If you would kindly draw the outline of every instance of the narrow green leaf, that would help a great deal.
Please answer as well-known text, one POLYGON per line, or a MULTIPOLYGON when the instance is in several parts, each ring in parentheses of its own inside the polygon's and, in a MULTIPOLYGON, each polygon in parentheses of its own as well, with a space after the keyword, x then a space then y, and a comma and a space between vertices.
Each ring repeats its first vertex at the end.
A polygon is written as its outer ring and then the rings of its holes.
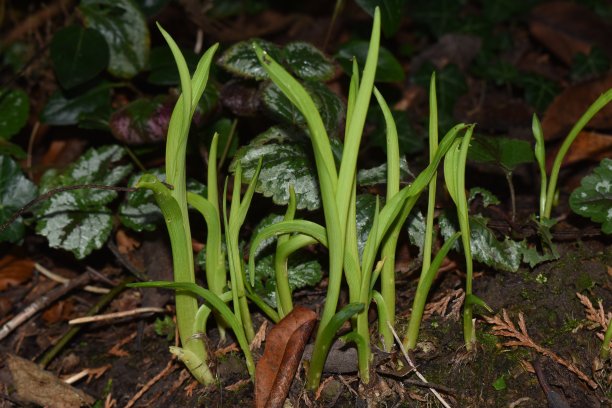
POLYGON ((253 79, 260 80, 268 78, 267 72, 258 59, 256 52, 253 47, 253 43, 273 59, 282 63, 284 57, 283 53, 276 45, 264 40, 257 39, 255 40, 238 42, 226 50, 221 56, 218 61, 219 65, 226 70, 236 75, 249 79, 253 79))

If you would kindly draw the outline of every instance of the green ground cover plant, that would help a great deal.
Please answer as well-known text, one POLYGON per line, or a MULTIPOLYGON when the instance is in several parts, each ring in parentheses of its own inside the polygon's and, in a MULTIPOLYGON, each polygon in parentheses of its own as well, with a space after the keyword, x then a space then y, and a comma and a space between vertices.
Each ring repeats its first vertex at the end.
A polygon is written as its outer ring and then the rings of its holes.
MULTIPOLYGON (((486 331, 476 330, 476 316, 497 313, 479 295, 473 277, 481 266, 515 273, 522 265, 534 268, 561 256, 553 236, 554 208, 562 164, 575 139, 612 100, 612 89, 602 94, 571 127, 548 171, 543 127, 535 113, 531 122, 535 148, 529 141, 479 134, 479 124, 455 122, 452 110, 468 88, 464 71, 451 64, 439 69, 425 61, 409 80, 428 89, 427 137, 417 138, 412 123, 386 100, 396 90, 387 84, 406 81, 401 63, 380 43, 395 34, 399 23, 386 1, 381 10, 374 2, 356 2, 373 17, 369 40, 348 41, 332 59, 309 42, 289 41, 282 45, 255 38, 224 47, 214 44, 201 55, 179 47, 169 33, 157 25, 168 46, 151 49, 144 13, 128 0, 116 6, 138 14, 110 23, 113 7, 105 0, 80 1, 83 22, 58 30, 49 48, 59 87, 39 114, 48 126, 74 126, 113 134, 119 143, 95 145, 63 169, 43 171, 35 184, 32 170, 17 164, 29 155, 10 139, 25 127, 30 107, 25 92, 0 87, 0 112, 8 108, 12 112, 0 126, 0 241, 19 246, 31 231, 45 238, 49 247, 63 251, 78 260, 87 259, 112 244, 117 227, 150 234, 164 224, 171 245, 173 281, 148 280, 147 275, 135 273, 141 282, 127 284, 133 288, 159 288, 173 291, 179 345, 168 348, 200 383, 210 387, 218 382, 208 336, 234 340, 240 348, 251 383, 255 381, 257 355, 251 348, 256 336, 254 321, 266 319, 275 324, 290 315, 300 302, 294 292, 320 284, 324 297, 304 385, 312 393, 320 388, 327 356, 338 343, 356 349, 359 380, 366 385, 378 376, 377 354, 395 351, 394 329, 399 331, 401 346, 416 351, 425 331, 445 322, 423 323, 441 266, 452 257, 462 282, 463 343, 470 354, 488 346, 486 331), (490 208, 501 201, 486 188, 465 186, 472 170, 481 165, 499 169, 509 188, 508 229, 495 228, 490 208), (529 221, 518 217, 514 182, 521 170, 532 164, 539 176, 537 204, 529 221), (398 248, 408 240, 420 250, 409 267, 421 270, 413 298, 399 291, 397 282, 398 248), (266 119, 254 134, 239 135, 238 121, 256 112, 266 119), (153 86, 177 86, 176 91, 156 96, 136 89, 138 80, 153 86), (132 99, 119 109, 111 105, 110 96, 119 89, 132 99), (347 97, 331 90, 326 82, 346 80, 347 97), (239 90, 242 106, 232 105, 221 90, 239 90), (398 299, 409 297, 410 317, 398 316, 398 299), (145 158, 164 153, 164 167, 145 166, 145 158), (426 150, 417 172, 407 157, 426 150), (514 235, 523 223, 533 229, 533 235, 514 235), (124 32, 130 24, 134 30, 116 40, 113 33, 124 32), (165 147, 153 144, 165 138, 165 147)), ((491 64, 492 55, 504 51, 486 43, 472 66, 475 76, 523 91, 534 107, 546 107, 556 92, 554 84, 521 74, 513 67, 491 64)), ((569 197, 572 211, 601 225, 603 234, 611 234, 610 159, 604 159, 569 197)), ((412 5, 415 23, 437 36, 451 29, 446 10, 433 17, 424 1, 412 5)), ((578 81, 605 70, 606 60, 597 48, 576 60, 572 76, 578 81)), ((609 359, 612 325, 608 324, 598 352, 603 361, 609 359)), ((499 18, 490 5, 486 5, 489 26, 499 18)), ((493 387, 503 392, 508 376, 502 375, 493 387)), ((546 284, 546 276, 538 274, 538 283, 546 284)))

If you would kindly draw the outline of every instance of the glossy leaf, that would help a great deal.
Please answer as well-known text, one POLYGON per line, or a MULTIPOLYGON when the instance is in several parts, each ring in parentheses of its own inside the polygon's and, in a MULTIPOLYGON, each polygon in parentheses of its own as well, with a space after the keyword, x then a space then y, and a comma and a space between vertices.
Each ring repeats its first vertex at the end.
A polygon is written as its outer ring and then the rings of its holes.
MULTIPOLYGON (((37 186, 25 177, 17 163, 6 155, 0 155, 0 224, 6 222, 14 213, 36 197, 37 193, 37 186)), ((19 217, 6 229, 0 233, 0 242, 8 241, 14 243, 18 242, 23 238, 25 230, 23 223, 23 218, 19 217)))
MULTIPOLYGON (((36 226, 37 233, 48 238, 50 247, 72 251, 78 259, 82 259, 94 250, 100 248, 106 241, 112 228, 111 211, 105 206, 115 199, 117 195, 116 191, 95 189, 79 189, 62 192, 54 195, 40 205, 34 212, 38 219, 36 226)), ((94 184, 110 186, 116 185, 130 173, 133 166, 120 164, 126 152, 121 146, 112 145, 89 150, 62 173, 52 170, 47 171, 41 180, 40 187, 43 193, 54 188, 80 184, 94 184)))
POLYGON ((136 99, 112 114, 109 123, 112 134, 118 140, 128 145, 139 145, 148 143, 163 142, 166 137, 174 102, 162 95, 152 99, 136 99))
MULTIPOLYGON (((324 84, 309 81, 304 83, 304 87, 312 99, 323 121, 325 128, 330 135, 336 135, 339 131, 345 115, 345 109, 344 104, 338 96, 327 88, 324 84)), ((275 84, 270 83, 264 87, 262 94, 262 99, 267 110, 276 118, 287 124, 298 126, 305 130, 307 129, 307 124, 305 119, 301 113, 288 99, 275 84)))
MULTIPOLYGON (((138 189, 137 191, 131 192, 126 195, 126 200, 122 202, 119 208, 119 217, 122 224, 138 232, 155 230, 157 226, 163 222, 162 213, 154 199, 153 192, 147 189, 138 189)), ((165 174, 162 168, 149 169, 146 173, 139 172, 131 176, 128 183, 129 186, 134 187, 140 178, 145 174, 151 174, 161 181, 165 181, 165 174)), ((193 179, 187 178, 187 191, 203 196, 207 196, 207 190, 205 185, 193 179)))
MULTIPOLYGON (((368 186, 380 184, 385 184, 387 181, 387 164, 384 163, 380 165, 369 169, 359 170, 357 174, 357 183, 361 186, 368 186)), ((405 157, 402 157, 399 162, 400 168, 400 179, 404 181, 414 179, 414 175, 409 168, 405 157)))
POLYGON ((19 145, 0 138, 0 155, 5 155, 10 156, 19 160, 27 158, 27 152, 24 151, 19 145))
POLYGON ((323 53, 310 43, 302 42, 293 42, 286 45, 284 49, 285 63, 296 76, 302 79, 324 81, 331 79, 335 71, 333 64, 323 53))
POLYGON ((18 89, 14 90, 0 89, 0 139, 8 140, 9 139, 20 131, 26 123, 28 117, 30 104, 28 95, 23 91, 18 89))
POLYGON ((589 218, 593 221, 602 224, 602 231, 607 234, 612 234, 612 159, 604 159, 599 166, 594 169, 592 173, 583 178, 581 182, 581 186, 572 192, 570 196, 570 206, 575 213, 589 218))
POLYGON ((297 208, 313 210, 320 207, 320 196, 316 173, 309 155, 309 141, 304 134, 292 128, 275 126, 258 136, 237 152, 230 166, 230 170, 235 171, 238 160, 243 170, 243 181, 248 182, 252 178, 260 158, 264 161, 255 190, 267 197, 271 197, 276 204, 284 205, 289 202, 289 186, 293 185, 297 200, 297 208))
MULTIPOLYGON (((353 58, 356 58, 359 67, 364 67, 369 47, 369 41, 353 40, 341 46, 335 57, 338 62, 346 73, 350 75, 352 72, 352 64, 353 58)), ((401 65, 391 52, 383 47, 380 46, 375 79, 378 82, 400 82, 404 80, 404 72, 401 65)))
POLYGON ((134 2, 139 8, 146 17, 151 17, 157 14, 168 4, 170 0, 133 0, 134 2))
MULTIPOLYGON (((509 271, 513 272, 518 270, 523 255, 524 245, 522 242, 516 242, 507 237, 502 241, 497 240, 494 233, 487 226, 488 220, 484 217, 480 215, 469 215, 471 249, 474 259, 484 264, 499 270, 509 271)), ((456 225, 447 216, 442 216, 439 221, 441 233, 445 240, 449 239, 457 230, 456 225)), ((458 250, 459 246, 455 244, 454 249, 458 250)))
POLYGON ((482 200, 482 206, 487 207, 490 205, 499 205, 500 201, 493 193, 486 189, 479 187, 474 187, 469 190, 468 197, 468 204, 477 198, 477 196, 481 196, 482 200))
POLYGON ((369 235, 372 229, 376 205, 376 196, 369 194, 361 194, 356 196, 356 220, 357 244, 359 256, 361 258, 369 235))
POLYGON ((226 50, 218 60, 218 64, 226 70, 243 78, 260 80, 268 78, 265 70, 260 63, 253 47, 253 42, 257 43, 264 51, 274 59, 278 61, 283 61, 283 53, 277 46, 269 42, 257 39, 259 40, 238 42, 226 50))
POLYGON ((406 224, 407 224, 408 236, 411 244, 416 246, 419 250, 418 255, 420 259, 423 255, 424 246, 426 229, 426 225, 425 218, 422 212, 418 211, 418 212, 411 214, 408 218, 406 224))
POLYGON ((499 137, 489 137, 480 135, 472 140, 470 146, 468 153, 468 158, 477 162, 494 164, 502 167, 505 171, 510 172, 514 170, 519 164, 529 163, 534 161, 534 154, 530 143, 522 140, 499 137))
POLYGON ((41 122, 51 125, 75 125, 83 115, 98 112, 108 112, 108 116, 110 116, 111 107, 110 102, 110 86, 107 84, 102 84, 83 93, 73 97, 69 97, 58 90, 52 95, 43 109, 40 118, 41 122))
POLYGON ((365 11, 372 16, 374 15, 374 11, 377 6, 380 8, 381 14, 381 24, 383 32, 386 37, 390 37, 397 32, 404 14, 403 13, 406 0, 356 0, 356 3, 365 11))
POLYGON ((130 0, 81 0, 79 8, 85 19, 86 26, 96 30, 106 39, 110 52, 110 57, 108 69, 111 74, 121 78, 131 78, 145 68, 148 63, 150 46, 150 38, 145 18, 140 9, 130 0))
MULTIPOLYGON (((309 286, 314 286, 319 283, 322 278, 322 268, 318 261, 297 255, 289 258, 288 263, 288 280, 291 291, 309 286)), ((274 255, 268 255, 257 259, 255 266, 255 283, 254 290, 267 304, 274 308, 277 308, 276 285, 274 265, 274 255)))
POLYGON ((92 79, 107 68, 110 58, 108 45, 104 37, 95 29, 73 25, 55 32, 50 47, 50 52, 55 74, 61 86, 66 90, 82 84, 92 79))

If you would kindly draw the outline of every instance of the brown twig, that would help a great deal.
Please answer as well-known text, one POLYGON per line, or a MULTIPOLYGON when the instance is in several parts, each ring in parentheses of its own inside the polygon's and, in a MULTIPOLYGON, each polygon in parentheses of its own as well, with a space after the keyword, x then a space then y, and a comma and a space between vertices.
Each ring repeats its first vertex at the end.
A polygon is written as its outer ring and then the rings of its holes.
POLYGON ((483 316, 484 320, 493 326, 493 334, 504 337, 516 339, 508 341, 503 346, 513 347, 517 346, 530 348, 543 355, 547 356, 565 367, 584 381, 593 389, 597 389, 597 383, 591 379, 575 365, 562 358, 552 351, 543 347, 535 342, 528 334, 523 313, 519 313, 518 329, 509 317, 507 311, 503 309, 501 318, 497 315, 492 317, 483 316))
POLYGON ((577 292, 576 294, 582 304, 586 310, 586 316, 587 320, 597 325, 594 327, 599 327, 602 331, 596 333, 598 338, 603 341, 604 337, 604 333, 606 332, 608 326, 608 322, 612 321, 612 312, 605 313, 602 302, 600 300, 598 303, 598 307, 596 310, 588 297, 577 292))

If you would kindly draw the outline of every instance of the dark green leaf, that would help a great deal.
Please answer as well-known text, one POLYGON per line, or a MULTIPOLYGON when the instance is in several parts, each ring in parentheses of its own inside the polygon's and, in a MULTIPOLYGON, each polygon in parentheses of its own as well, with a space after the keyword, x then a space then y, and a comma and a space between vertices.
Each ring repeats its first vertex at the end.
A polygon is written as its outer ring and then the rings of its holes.
MULTIPOLYGON (((255 238, 263 229, 269 226, 277 223, 283 220, 284 216, 272 213, 263 218, 256 226, 251 234, 251 238, 255 238)), ((270 237, 260 242, 254 254, 255 258, 259 256, 274 243, 276 242, 276 237, 270 237)), ((252 239, 248 246, 250 247, 252 244, 252 239)))
MULTIPOLYGON (((423 137, 411 124, 407 114, 404 111, 392 110, 392 115, 397 129, 400 154, 411 155, 423 151, 424 148, 423 137)), ((367 121, 374 129, 368 138, 372 144, 381 148, 386 152, 386 127, 382 113, 379 109, 370 109, 367 121)))
MULTIPOLYGON (((297 255, 289 258, 288 263, 288 278, 290 290, 294 290, 309 286, 314 286, 321 280, 322 276, 321 265, 316 261, 297 255)), ((255 292, 267 303, 272 307, 276 307, 276 284, 274 266, 274 255, 268 255, 258 260, 255 267, 255 292)))
POLYGON ((261 80, 268 78, 267 74, 257 58, 253 46, 253 42, 255 42, 276 61, 280 63, 283 61, 283 52, 275 45, 266 41, 257 39, 252 41, 243 41, 235 44, 225 51, 219 59, 218 62, 221 67, 234 74, 245 78, 261 80))
MULTIPOLYGON (((361 186, 368 186, 380 184, 386 184, 387 180, 387 164, 384 163, 376 167, 369 169, 359 170, 357 176, 357 183, 361 186)), ((405 157, 400 157, 400 180, 405 181, 409 179, 414 179, 414 174, 410 170, 405 157)))
POLYGON ((436 84, 438 108, 441 116, 442 113, 451 114, 455 104, 459 97, 467 92, 468 88, 464 76, 456 65, 452 64, 447 65, 437 71, 431 63, 428 62, 423 64, 415 75, 413 79, 415 83, 429 90, 431 75, 434 70, 436 71, 436 84))
POLYGON ((285 58, 285 62, 292 72, 298 77, 302 79, 325 81, 331 79, 334 74, 334 67, 332 63, 323 53, 310 43, 300 42, 294 42, 289 44, 284 48, 285 58))
POLYGON ((376 207, 376 196, 369 194, 359 194, 356 199, 356 217, 358 250, 360 259, 361 259, 366 242, 372 228, 376 207))
POLYGON ((419 250, 418 257, 422 258, 423 254, 426 228, 425 216, 419 211, 415 213, 411 213, 407 220, 408 229, 408 233, 409 239, 411 244, 417 246, 419 250))
POLYGON ((108 69, 111 74, 121 78, 131 78, 137 74, 146 67, 148 63, 150 44, 149 33, 144 16, 138 7, 130 0, 81 0, 80 9, 84 16, 86 26, 97 30, 105 38, 110 50, 110 59, 108 69))
POLYGON ((248 183, 253 176, 260 158, 264 160, 255 190, 267 197, 271 197, 276 204, 285 205, 289 202, 289 186, 293 185, 297 201, 297 208, 313 210, 320 207, 320 196, 316 173, 310 155, 310 141, 304 134, 294 128, 275 126, 258 136, 237 152, 230 166, 230 171, 235 171, 236 164, 239 160, 243 171, 243 182, 248 183))
MULTIPOLYGON (((487 227, 488 220, 484 217, 480 215, 470 215, 469 218, 471 241, 471 249, 473 257, 478 261, 495 269, 514 272, 519 268, 525 246, 523 242, 516 242, 506 237, 501 241, 497 240, 494 233, 487 227)), ((445 240, 449 239, 457 230, 455 223, 446 216, 441 216, 439 220, 440 230, 445 240)), ((458 242, 454 247, 458 250, 458 242)))
POLYGON ((529 163, 534 161, 534 154, 530 143, 522 140, 499 137, 491 137, 480 135, 471 140, 468 154, 468 158, 477 162, 494 164, 502 167, 505 171, 510 172, 514 170, 518 165, 525 163, 529 163))
POLYGON ((412 0, 408 2, 409 8, 408 15, 419 25, 425 26, 431 33, 438 37, 445 33, 453 31, 460 31, 462 20, 458 18, 462 2, 461 0, 439 0, 435 1, 427 0, 412 0))
MULTIPOLYGON (((180 83, 178 70, 171 51, 169 47, 165 46, 151 49, 149 63, 150 72, 147 80, 152 84, 166 86, 176 85, 180 83)), ((190 71, 193 72, 197 66, 199 59, 197 55, 190 49, 180 49, 183 55, 190 71)))
POLYGON ((29 110, 29 99, 27 94, 21 90, 14 90, 0 89, 0 139, 8 140, 9 139, 20 131, 26 123, 27 121, 29 110))
POLYGON ((517 81, 520 76, 519 72, 514 65, 508 62, 501 60, 496 56, 494 57, 490 57, 483 51, 475 60, 472 66, 472 72, 478 76, 487 80, 492 81, 497 85, 511 84, 517 81))
MULTIPOLYGON (((18 164, 9 157, 4 155, 0 155, 0 224, 6 222, 13 213, 21 208, 36 197, 37 193, 37 187, 29 180, 24 176, 18 164)), ((18 217, 9 227, 0 233, 0 242, 8 241, 14 243, 19 242, 23 237, 25 230, 22 217, 18 217)))
POLYGON ((17 159, 24 159, 27 157, 27 153, 18 145, 10 142, 1 138, 0 139, 0 155, 12 156, 17 159))
POLYGON ((594 46, 588 55, 581 53, 574 55, 571 68, 571 78, 575 81, 590 79, 598 76, 609 70, 610 66, 610 59, 601 48, 594 46))
MULTIPOLYGON (((152 190, 146 189, 139 189, 135 191, 128 193, 125 200, 121 203, 119 210, 119 217, 122 224, 138 232, 147 231, 153 231, 163 220, 162 214, 154 199, 152 190)), ((165 181, 165 174, 163 168, 155 168, 147 171, 146 173, 155 175, 160 181, 165 181)), ((134 186, 144 173, 138 173, 131 176, 128 183, 130 187, 134 186)))
POLYGON ((559 92, 559 88, 558 84, 539 75, 533 74, 521 74, 517 80, 517 85, 521 86, 524 89, 526 101, 538 111, 544 111, 559 92))
POLYGON ((356 3, 365 11, 372 16, 374 15, 374 11, 377 6, 380 8, 381 16, 381 24, 383 32, 386 37, 390 37, 398 31, 403 15, 406 0, 357 0, 356 3))
POLYGON ((107 68, 109 61, 109 49, 105 39, 99 32, 93 29, 73 25, 62 29, 54 34, 50 47, 50 53, 54 68, 55 74, 61 86, 65 89, 69 89, 82 84, 92 79, 105 69, 107 68))
MULTIPOLYGON (((95 249, 99 249, 106 241, 112 228, 110 210, 105 206, 116 198, 117 193, 111 190, 91 189, 78 189, 55 194, 40 205, 35 211, 38 221, 36 227, 37 233, 47 237, 50 246, 71 251, 78 259, 82 259, 95 249)), ((130 173, 132 166, 120 164, 126 151, 120 146, 113 145, 89 150, 59 175, 54 169, 44 174, 40 184, 41 192, 46 192, 54 188, 80 184, 95 184, 109 186, 115 186, 130 173)))
MULTIPOLYGON (((126 199, 121 204, 119 208, 119 217, 122 224, 138 232, 155 230, 157 226, 163 222, 163 216, 154 198, 152 191, 147 189, 139 189, 126 195, 126 199)), ((165 174, 163 168, 155 168, 132 175, 129 180, 128 185, 133 187, 143 174, 152 174, 161 181, 165 181, 165 174)), ((193 179, 187 178, 187 191, 206 197, 207 195, 207 189, 205 185, 193 179)))
POLYGON ((479 194, 482 198, 482 206, 487 207, 490 205, 499 205, 500 201, 492 192, 486 189, 479 187, 474 187, 469 190, 468 199, 468 204, 470 204, 479 194))
MULTIPOLYGON (((353 58, 356 58, 359 67, 364 68, 370 42, 361 40, 353 40, 342 45, 336 55, 336 59, 346 73, 352 75, 352 64, 353 58)), ((375 80, 379 82, 400 82, 404 80, 404 72, 402 67, 398 60, 385 47, 380 47, 375 80)))
POLYGON ((40 120, 44 123, 51 125, 73 125, 79 123, 79 119, 84 115, 96 112, 103 112, 107 111, 109 117, 111 108, 110 101, 110 88, 108 84, 102 84, 82 94, 69 98, 58 91, 53 94, 45 106, 41 114, 40 120))
MULTIPOLYGON (((332 92, 323 84, 316 82, 306 81, 303 85, 311 97, 320 114, 328 134, 335 135, 339 132, 341 125, 345 115, 345 107, 343 102, 336 94, 332 92)), ((298 126, 307 131, 307 124, 305 118, 274 83, 270 82, 264 88, 262 94, 262 99, 267 109, 273 116, 287 124, 298 126)))
POLYGON ((159 96, 153 99, 138 99, 130 103, 112 114, 109 123, 113 136, 120 141, 128 145, 138 145, 148 143, 161 142, 165 140, 172 111, 175 102, 164 96, 159 96))
POLYGON ((152 17, 158 13, 168 4, 170 0, 133 0, 134 2, 139 8, 146 17, 152 17))
POLYGON ((607 234, 612 234, 612 159, 607 158, 602 160, 599 166, 595 168, 593 172, 582 179, 580 187, 573 191, 570 197, 570 206, 575 213, 589 218, 593 221, 602 224, 602 231, 607 234))

